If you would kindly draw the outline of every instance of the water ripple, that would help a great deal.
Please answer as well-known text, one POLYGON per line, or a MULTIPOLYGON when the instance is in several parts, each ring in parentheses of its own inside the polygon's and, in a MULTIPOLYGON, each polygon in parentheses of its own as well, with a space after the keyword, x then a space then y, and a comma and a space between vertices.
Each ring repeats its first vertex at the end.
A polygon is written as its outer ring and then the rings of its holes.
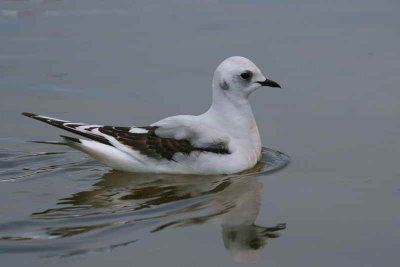
MULTIPOLYGON (((288 164, 289 158, 284 154, 275 150, 264 148, 262 160, 253 168, 239 174, 209 176, 189 175, 138 174, 110 171, 105 173, 87 190, 77 192, 61 199, 52 207, 33 213, 25 221, 0 223, 0 251, 11 252, 28 252, 47 251, 45 256, 71 256, 112 250, 118 247, 136 243, 150 233, 155 233, 171 228, 185 227, 207 223, 221 224, 224 247, 230 251, 233 257, 239 257, 257 254, 266 244, 268 239, 277 238, 280 232, 286 228, 286 223, 269 226, 262 226, 254 224, 260 209, 262 184, 258 178, 283 168, 288 164), (47 250, 47 246, 52 246, 52 250, 47 250)), ((36 178, 43 172, 51 172, 58 171, 81 176, 87 175, 94 166, 92 160, 74 161, 63 159, 65 152, 40 153, 28 155, 11 155, 3 151, 0 155, 2 165, 7 167, 3 173, 9 174, 14 170, 19 169, 19 173, 2 179, 2 181, 23 181, 29 177, 36 178)))

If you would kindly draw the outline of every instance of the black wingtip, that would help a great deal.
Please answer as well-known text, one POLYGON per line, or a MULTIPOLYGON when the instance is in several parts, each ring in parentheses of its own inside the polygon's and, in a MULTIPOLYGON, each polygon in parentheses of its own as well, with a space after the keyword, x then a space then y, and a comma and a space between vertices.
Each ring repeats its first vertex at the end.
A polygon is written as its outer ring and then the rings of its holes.
POLYGON ((67 141, 71 141, 77 143, 81 143, 80 139, 72 137, 61 135, 59 136, 61 137, 67 140, 67 141))
POLYGON ((21 114, 23 115, 31 118, 37 116, 37 114, 26 112, 22 112, 21 114))

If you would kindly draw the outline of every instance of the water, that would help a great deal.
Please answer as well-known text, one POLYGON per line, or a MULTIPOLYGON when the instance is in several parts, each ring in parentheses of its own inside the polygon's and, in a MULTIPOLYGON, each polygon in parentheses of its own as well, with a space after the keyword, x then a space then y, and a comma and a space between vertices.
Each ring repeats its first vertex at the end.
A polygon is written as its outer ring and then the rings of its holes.
MULTIPOLYGON (((284 223, 269 227, 256 225, 255 221, 260 209, 262 184, 257 178, 285 167, 289 161, 287 156, 275 150, 264 149, 262 160, 253 168, 238 175, 220 176, 133 174, 115 171, 109 171, 102 174, 90 189, 74 193, 57 201, 53 207, 33 213, 26 219, 19 221, 7 221, 0 225, 0 250, 10 253, 34 252, 47 257, 64 257, 106 251, 137 242, 143 236, 170 228, 184 227, 194 225, 213 223, 221 225, 225 247, 240 259, 249 254, 257 256, 256 252, 262 248, 269 238, 277 238, 279 231, 286 228, 284 223)), ((21 168, 23 175, 4 178, 2 182, 28 182, 33 176, 40 177, 57 175, 57 169, 75 176, 90 175, 90 171, 98 172, 88 160, 81 162, 70 161, 65 164, 66 153, 41 153, 41 154, 18 156, 2 158, 5 166, 10 161, 14 162, 11 173, 21 168), (33 162, 38 162, 43 167, 35 168, 33 162), (30 162, 31 168, 26 168, 26 161, 30 162), (46 158, 51 158, 51 162, 46 162, 46 158)), ((2 176, 8 176, 6 171, 2 176)))
POLYGON ((400 241, 398 204, 400 200, 400 174, 398 170, 400 99, 400 56, 399 1, 335 1, 330 3, 315 1, 179 1, 88 1, 1 1, 0 6, 0 173, 0 260, 1 266, 108 266, 112 264, 142 266, 233 266, 249 262, 253 266, 397 266, 400 241), (199 114, 207 109, 211 100, 210 84, 213 70, 225 57, 241 54, 252 59, 268 77, 282 85, 283 89, 258 90, 251 99, 264 146, 290 155, 291 165, 278 172, 235 177, 166 177, 134 175, 115 172, 68 148, 26 142, 32 140, 56 140, 62 132, 19 115, 23 110, 84 122, 121 125, 144 125, 174 114, 199 114))

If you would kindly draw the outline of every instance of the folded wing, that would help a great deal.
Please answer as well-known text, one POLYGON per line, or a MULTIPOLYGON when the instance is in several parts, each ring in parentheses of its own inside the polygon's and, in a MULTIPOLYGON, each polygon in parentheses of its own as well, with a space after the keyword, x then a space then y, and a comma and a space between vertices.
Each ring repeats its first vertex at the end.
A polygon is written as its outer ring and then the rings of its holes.
MULTIPOLYGON (((122 145, 125 151, 130 149, 150 158, 161 160, 161 159, 172 160, 176 153, 181 153, 187 155, 194 151, 222 154, 231 154, 225 142, 216 142, 204 143, 200 145, 196 145, 191 139, 192 135, 181 136, 178 138, 161 136, 157 134, 157 130, 163 130, 163 126, 131 127, 122 127, 112 126, 92 125, 61 120, 31 113, 23 113, 23 115, 39 120, 54 126, 82 136, 95 141, 121 149, 122 145)), ((167 131, 174 131, 170 127, 167 131)), ((181 131, 181 128, 177 128, 176 131, 181 131)))

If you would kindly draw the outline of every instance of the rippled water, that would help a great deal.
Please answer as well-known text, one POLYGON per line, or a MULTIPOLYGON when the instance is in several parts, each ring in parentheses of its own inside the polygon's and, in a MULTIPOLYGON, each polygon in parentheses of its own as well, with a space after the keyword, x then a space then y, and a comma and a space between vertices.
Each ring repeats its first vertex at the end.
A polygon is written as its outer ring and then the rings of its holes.
POLYGON ((71 160, 73 152, 56 152, 25 155, 13 155, 3 151, 0 162, 2 183, 30 183, 32 179, 39 179, 44 175, 58 176, 61 171, 63 176, 93 176, 95 172, 99 176, 93 179, 94 183, 91 188, 63 197, 46 209, 34 212, 25 219, 16 221, 10 220, 0 223, 0 251, 11 253, 38 253, 45 257, 60 256, 70 256, 111 250, 134 243, 146 237, 149 233, 155 234, 168 228, 175 228, 210 223, 221 225, 221 238, 226 249, 238 260, 246 260, 257 257, 257 252, 265 246, 269 239, 277 238, 286 227, 285 222, 268 226, 255 224, 260 209, 262 184, 258 179, 262 176, 276 171, 288 165, 289 159, 285 154, 275 150, 264 148, 262 160, 252 169, 236 175, 215 176, 183 175, 139 174, 110 171, 103 173, 96 170, 96 163, 89 159, 76 161, 71 160))

